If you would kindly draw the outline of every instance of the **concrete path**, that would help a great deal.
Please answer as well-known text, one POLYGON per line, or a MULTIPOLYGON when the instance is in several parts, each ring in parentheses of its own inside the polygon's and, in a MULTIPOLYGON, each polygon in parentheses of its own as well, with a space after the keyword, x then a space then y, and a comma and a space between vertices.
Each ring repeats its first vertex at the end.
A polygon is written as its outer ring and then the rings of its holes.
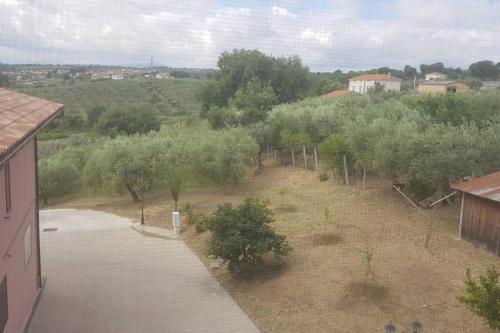
POLYGON ((201 332, 205 333, 244 332, 254 333, 259 331, 227 293, 213 278, 207 269, 183 242, 174 238, 167 231, 151 228, 142 233, 132 229, 134 225, 130 220, 113 215, 95 211, 62 209, 40 211, 41 222, 42 274, 45 279, 45 286, 28 333, 112 333, 201 332), (58 231, 49 231, 52 227, 58 231))

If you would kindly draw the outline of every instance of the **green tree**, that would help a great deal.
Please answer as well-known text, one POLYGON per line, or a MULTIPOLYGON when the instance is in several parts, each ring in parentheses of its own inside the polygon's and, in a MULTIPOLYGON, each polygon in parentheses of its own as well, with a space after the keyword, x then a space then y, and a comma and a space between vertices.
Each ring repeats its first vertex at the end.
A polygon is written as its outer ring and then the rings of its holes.
POLYGON ((71 161, 62 159, 59 155, 52 158, 40 160, 38 164, 40 197, 45 205, 48 203, 49 198, 55 198, 63 196, 72 192, 78 184, 79 180, 79 172, 77 167, 71 161))
POLYGON ((268 84, 263 84, 255 78, 242 87, 235 92, 234 96, 229 99, 229 104, 241 111, 240 123, 244 126, 247 126, 265 120, 267 116, 267 114, 277 102, 277 99, 272 87, 268 84))
POLYGON ((126 107, 124 108, 119 108, 113 109, 102 114, 98 119, 96 125, 96 130, 99 134, 104 135, 115 136, 119 134, 124 134, 128 135, 138 133, 147 133, 151 131, 158 131, 160 127, 160 122, 154 109, 147 107, 142 108, 140 107, 126 107))
POLYGON ((417 74, 417 69, 409 65, 405 65, 404 69, 403 70, 404 74, 407 79, 413 79, 417 74))
POLYGON ((344 137, 338 134, 332 134, 320 144, 320 152, 322 157, 329 169, 333 171, 336 170, 338 175, 341 175, 344 167, 344 156, 345 156, 349 167, 353 165, 353 158, 351 149, 348 144, 344 137))
POLYGON ((208 244, 208 251, 211 256, 222 259, 226 263, 228 263, 228 268, 231 273, 247 273, 258 269, 263 263, 263 258, 266 253, 273 252, 274 256, 279 258, 286 255, 290 252, 291 248, 286 240, 285 236, 276 234, 270 225, 274 221, 272 212, 268 207, 268 202, 252 198, 246 198, 242 204, 235 208, 229 203, 221 205, 211 216, 209 222, 209 226, 212 236, 208 244))
POLYGON ((96 123, 97 122, 99 117, 106 112, 106 108, 103 106, 98 106, 91 108, 87 113, 87 126, 89 127, 93 127, 96 123))
POLYGON ((488 60, 484 60, 471 64, 469 67, 471 74, 475 77, 481 78, 483 80, 495 80, 500 72, 498 67, 494 64, 494 62, 488 60))
POLYGON ((491 329, 500 330, 500 274, 494 265, 491 265, 484 274, 480 274, 478 282, 471 277, 470 269, 467 269, 465 282, 466 290, 464 294, 458 296, 459 302, 465 305, 470 311, 486 320, 491 329))
POLYGON ((84 177, 89 188, 100 189, 121 193, 125 190, 129 193, 134 202, 139 202, 139 193, 146 188, 151 188, 154 180, 154 147, 135 135, 134 137, 121 137, 108 141, 101 147, 94 150, 91 155, 84 169, 84 177))
MULTIPOLYGON (((269 87, 271 87, 277 102, 282 103, 293 101, 307 96, 312 88, 309 69, 303 65, 298 57, 278 58, 268 56, 257 50, 247 50, 243 49, 230 52, 225 52, 220 55, 217 65, 219 69, 215 74, 213 79, 206 82, 197 96, 201 102, 203 110, 202 115, 206 114, 214 106, 226 106, 240 89, 240 94, 252 96, 250 105, 267 105, 270 100, 274 103, 269 87)), ((243 96, 236 98, 248 105, 243 96)))

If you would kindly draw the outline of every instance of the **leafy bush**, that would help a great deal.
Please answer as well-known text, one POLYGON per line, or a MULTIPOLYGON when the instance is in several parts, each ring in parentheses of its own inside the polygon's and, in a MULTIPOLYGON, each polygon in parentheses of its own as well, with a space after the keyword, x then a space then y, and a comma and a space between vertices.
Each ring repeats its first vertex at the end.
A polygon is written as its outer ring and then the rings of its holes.
POLYGON ((119 134, 125 134, 127 135, 139 133, 147 133, 151 131, 159 131, 160 125, 157 115, 152 107, 141 108, 135 107, 127 107, 125 108, 117 108, 103 113, 98 119, 96 125, 96 130, 99 134, 104 135, 115 136, 119 134))
POLYGON ((180 211, 181 213, 186 214, 187 220, 189 224, 195 224, 194 215, 193 205, 190 203, 186 203, 181 207, 180 211))
POLYGON ((45 205, 47 204, 49 198, 56 198, 71 193, 78 184, 79 176, 78 168, 70 161, 58 156, 54 158, 40 160, 38 164, 39 178, 39 185, 40 197, 45 205))
POLYGON ((319 180, 322 182, 326 181, 330 178, 329 177, 326 173, 321 173, 319 176, 319 180))
POLYGON ((246 273, 254 270, 258 268, 262 265, 264 255, 272 251, 275 257, 280 257, 288 254, 291 248, 283 235, 277 235, 269 225, 274 221, 272 212, 268 207, 268 202, 252 198, 246 198, 242 204, 235 208, 229 203, 221 205, 210 218, 208 227, 212 234, 209 244, 209 254, 216 258, 221 258, 223 261, 228 263, 228 268, 231 273, 246 273))
POLYGON ((469 269, 467 269, 465 284, 466 284, 466 292, 458 297, 459 302, 465 304, 466 307, 475 314, 485 319, 491 328, 494 329, 500 330, 500 274, 494 265, 491 265, 487 270, 485 274, 481 274, 478 281, 473 280, 469 269))
POLYGON ((202 233, 208 230, 210 221, 210 218, 206 216, 202 215, 200 216, 198 216, 196 220, 196 226, 195 226, 197 234, 198 233, 202 233))

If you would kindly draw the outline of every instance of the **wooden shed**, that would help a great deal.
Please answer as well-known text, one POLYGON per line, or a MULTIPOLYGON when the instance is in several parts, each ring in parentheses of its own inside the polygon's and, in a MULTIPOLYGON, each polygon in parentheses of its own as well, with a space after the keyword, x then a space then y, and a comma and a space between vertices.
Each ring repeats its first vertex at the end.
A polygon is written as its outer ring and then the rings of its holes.
POLYGON ((491 174, 458 184, 454 184, 449 187, 462 193, 459 232, 459 237, 472 242, 480 246, 484 247, 500 256, 500 170, 491 174))

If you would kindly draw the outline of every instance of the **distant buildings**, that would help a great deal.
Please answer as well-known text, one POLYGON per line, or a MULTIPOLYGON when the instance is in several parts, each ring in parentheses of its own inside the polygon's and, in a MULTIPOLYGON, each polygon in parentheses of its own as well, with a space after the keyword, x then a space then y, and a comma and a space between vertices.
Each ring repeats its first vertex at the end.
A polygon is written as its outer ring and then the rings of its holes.
POLYGON ((389 73, 387 74, 367 74, 354 77, 349 80, 349 91, 354 92, 361 94, 366 94, 369 90, 374 88, 377 83, 383 86, 385 91, 401 91, 401 79, 394 77, 389 73))
POLYGON ((430 80, 422 82, 418 85, 417 91, 420 93, 450 93, 470 91, 470 87, 467 85, 458 81, 444 80, 430 80))
POLYGON ((480 89, 481 90, 489 90, 500 89, 500 81, 484 81, 480 89))
POLYGON ((439 72, 433 72, 425 75, 425 79, 426 81, 437 80, 445 80, 448 78, 447 75, 439 72))

